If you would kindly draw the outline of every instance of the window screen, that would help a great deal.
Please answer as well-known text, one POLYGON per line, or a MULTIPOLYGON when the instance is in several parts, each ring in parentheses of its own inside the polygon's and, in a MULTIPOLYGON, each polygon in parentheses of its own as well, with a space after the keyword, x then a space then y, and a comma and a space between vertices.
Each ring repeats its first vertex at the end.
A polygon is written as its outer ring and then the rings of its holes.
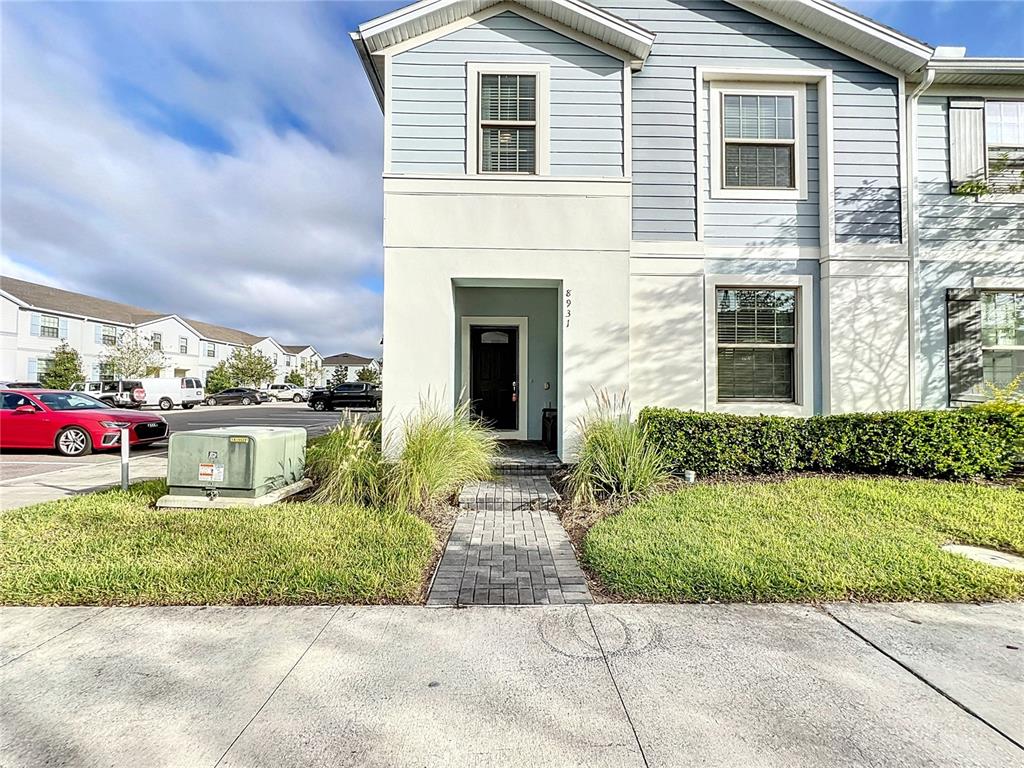
POLYGON ((795 189, 794 153, 795 149, 794 97, 790 96, 725 94, 723 98, 723 186, 727 188, 774 188, 795 189))
POLYGON ((480 171, 486 173, 532 174, 536 172, 536 75, 481 74, 480 79, 480 171))
POLYGON ((716 293, 717 323, 718 401, 750 400, 795 401, 796 290, 719 289, 716 293))

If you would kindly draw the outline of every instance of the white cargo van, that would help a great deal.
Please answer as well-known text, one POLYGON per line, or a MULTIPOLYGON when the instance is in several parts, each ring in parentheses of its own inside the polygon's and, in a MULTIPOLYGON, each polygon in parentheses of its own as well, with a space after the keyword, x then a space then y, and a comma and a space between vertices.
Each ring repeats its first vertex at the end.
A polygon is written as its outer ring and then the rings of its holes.
POLYGON ((172 410, 176 405, 189 410, 204 400, 204 392, 201 380, 194 377, 183 377, 179 378, 149 378, 141 380, 146 396, 144 406, 158 406, 162 410, 172 410))

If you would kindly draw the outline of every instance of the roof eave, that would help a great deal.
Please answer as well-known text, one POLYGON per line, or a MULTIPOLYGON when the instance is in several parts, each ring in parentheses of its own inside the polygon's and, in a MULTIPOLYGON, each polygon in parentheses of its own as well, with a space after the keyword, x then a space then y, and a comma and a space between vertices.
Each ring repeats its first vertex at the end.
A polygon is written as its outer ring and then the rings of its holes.
POLYGON ((384 107, 383 73, 378 71, 370 53, 365 39, 362 33, 358 31, 350 33, 350 38, 373 90, 375 97, 382 112, 384 107))

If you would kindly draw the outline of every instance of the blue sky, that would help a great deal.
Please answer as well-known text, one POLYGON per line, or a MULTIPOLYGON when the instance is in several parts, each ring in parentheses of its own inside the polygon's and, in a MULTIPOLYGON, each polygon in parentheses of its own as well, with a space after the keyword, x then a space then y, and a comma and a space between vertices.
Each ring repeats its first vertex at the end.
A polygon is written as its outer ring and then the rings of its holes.
MULTIPOLYGON (((2 151, 0 268, 3 273, 275 336, 287 343, 313 343, 323 352, 377 353, 381 330, 381 115, 346 35, 357 24, 406 4, 397 0, 376 2, 214 3, 3 3, 2 151)), ((1024 0, 852 1, 848 6, 928 43, 967 45, 971 56, 1024 55, 1024 0)))

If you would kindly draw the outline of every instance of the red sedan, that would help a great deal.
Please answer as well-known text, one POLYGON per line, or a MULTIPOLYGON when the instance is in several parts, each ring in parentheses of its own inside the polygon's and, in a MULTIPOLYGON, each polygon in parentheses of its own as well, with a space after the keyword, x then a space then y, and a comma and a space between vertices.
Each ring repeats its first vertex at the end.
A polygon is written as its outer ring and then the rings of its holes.
POLYGON ((120 428, 129 427, 130 445, 145 444, 160 440, 167 436, 168 428, 166 421, 158 415, 114 408, 84 393, 53 390, 5 390, 0 393, 0 449, 26 448, 55 449, 64 456, 84 456, 92 451, 120 447, 120 428))

